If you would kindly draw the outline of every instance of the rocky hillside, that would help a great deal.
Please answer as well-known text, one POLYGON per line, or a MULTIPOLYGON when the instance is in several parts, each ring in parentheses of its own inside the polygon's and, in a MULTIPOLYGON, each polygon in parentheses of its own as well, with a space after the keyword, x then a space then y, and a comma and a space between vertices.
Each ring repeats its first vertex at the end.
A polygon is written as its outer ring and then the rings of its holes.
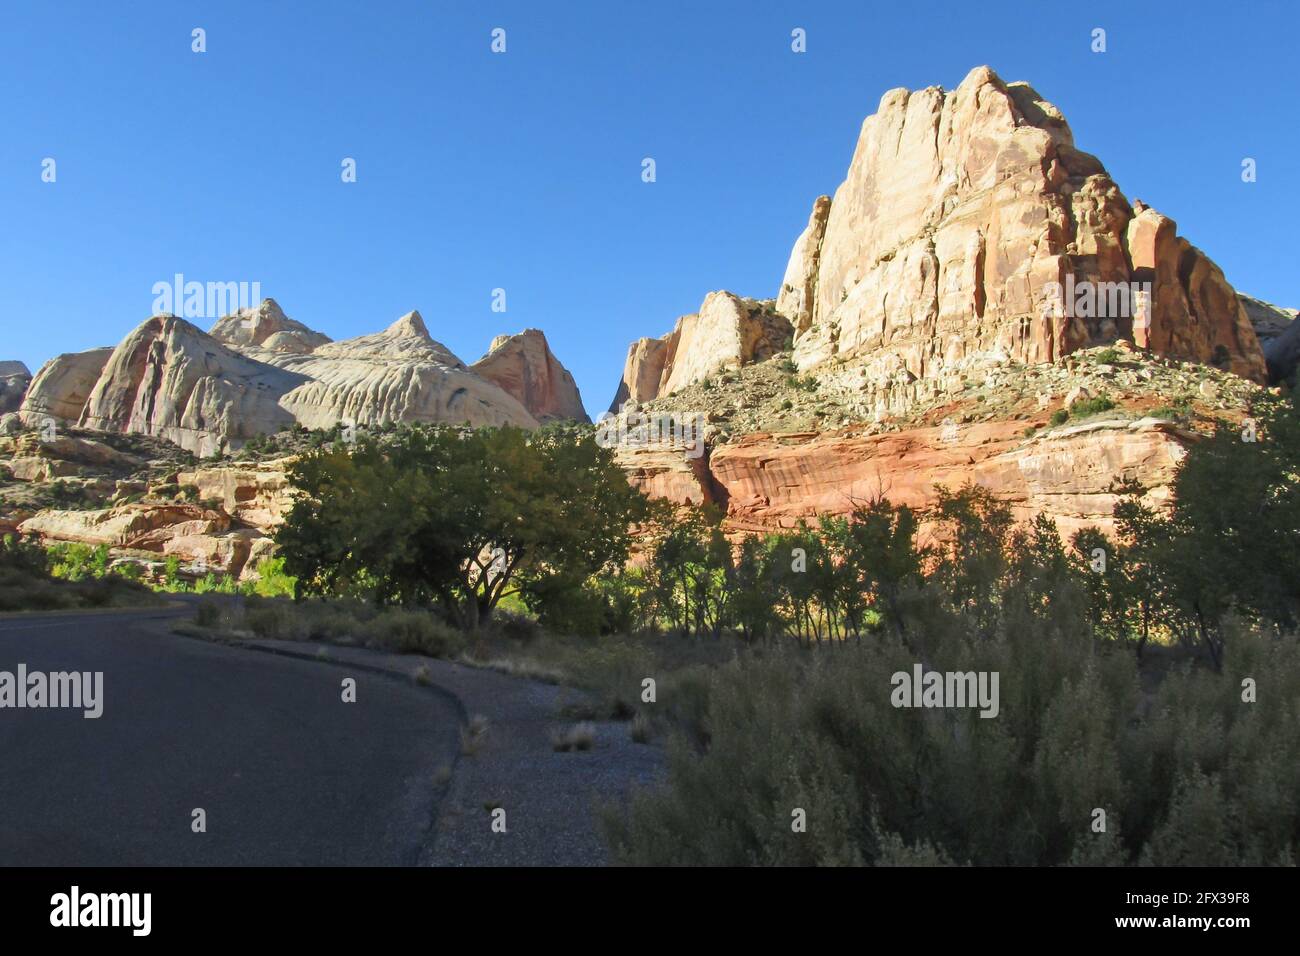
POLYGON ((339 438, 339 432, 308 431, 301 426, 251 441, 239 452, 204 462, 164 438, 64 427, 30 429, 13 413, 0 416, 0 533, 37 537, 48 543, 60 542, 109 547, 113 562, 139 565, 149 578, 160 579, 170 558, 177 562, 180 578, 193 580, 214 573, 245 579, 256 577, 260 562, 274 554, 273 535, 293 502, 285 470, 298 454, 339 438))
POLYGON ((1098 159, 1076 148, 1065 118, 1026 83, 1005 83, 988 68, 977 68, 955 90, 889 91, 862 128, 846 179, 832 197, 820 196, 795 243, 775 300, 761 303, 717 291, 666 336, 632 343, 614 401, 630 434, 645 415, 707 416, 705 451, 622 442, 618 455, 636 485, 678 501, 712 501, 724 507, 733 530, 784 527, 819 513, 842 513, 878 491, 920 508, 933 501, 935 485, 985 483, 1025 514, 1053 514, 1063 529, 1110 522, 1113 481, 1136 477, 1158 502, 1185 447, 1213 417, 1241 417, 1254 390, 1293 373, 1300 335, 1291 312, 1237 294, 1214 263, 1177 233, 1173 220, 1123 196, 1098 159))
POLYGON ((161 437, 203 457, 238 448, 251 439, 297 425, 318 430, 349 422, 358 426, 410 421, 537 427, 539 420, 563 417, 586 418, 574 383, 536 330, 511 339, 471 368, 431 337, 419 313, 407 313, 382 332, 337 342, 288 318, 272 299, 255 308, 220 319, 208 333, 176 315, 151 316, 115 347, 59 356, 44 365, 31 383, 21 407, 22 420, 31 426, 47 420, 94 430, 161 437))

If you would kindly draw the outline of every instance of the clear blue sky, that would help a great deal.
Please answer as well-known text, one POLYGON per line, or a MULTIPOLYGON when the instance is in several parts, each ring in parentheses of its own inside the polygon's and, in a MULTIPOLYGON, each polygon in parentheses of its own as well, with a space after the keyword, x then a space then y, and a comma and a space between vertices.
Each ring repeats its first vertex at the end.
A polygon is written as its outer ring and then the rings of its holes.
POLYGON ((771 297, 815 196, 833 191, 845 173, 861 122, 889 87, 955 86, 973 66, 988 63, 1007 80, 1026 79, 1066 113, 1080 147, 1098 155, 1130 199, 1138 197, 1178 220, 1181 232, 1214 257, 1237 288, 1282 304, 1300 306, 1297 223, 1300 219, 1300 16, 1294 3, 954 3, 456 2, 2 0, 0 27, 0 201, 3 328, 0 355, 36 366, 55 353, 114 343, 151 313, 153 284, 180 272, 199 281, 256 281, 294 317, 338 339, 375 330, 417 307, 435 336, 468 362, 478 358, 495 334, 539 326, 576 377, 591 413, 608 406, 630 340, 663 333, 714 288, 771 297), (358 183, 339 181, 344 156, 358 160, 358 183), (1107 29, 1107 53, 1090 52, 1090 30, 1107 29), (808 52, 791 53, 790 30, 806 28, 808 52), (493 27, 507 30, 507 54, 488 49, 493 27), (1257 159, 1258 182, 1242 184, 1239 163, 1257 159), (191 53, 192 28, 206 29, 208 53, 191 53), (44 157, 57 159, 57 183, 40 182, 44 157), (658 182, 641 182, 641 159, 656 159, 658 182), (495 287, 506 288, 508 313, 490 311, 495 287))

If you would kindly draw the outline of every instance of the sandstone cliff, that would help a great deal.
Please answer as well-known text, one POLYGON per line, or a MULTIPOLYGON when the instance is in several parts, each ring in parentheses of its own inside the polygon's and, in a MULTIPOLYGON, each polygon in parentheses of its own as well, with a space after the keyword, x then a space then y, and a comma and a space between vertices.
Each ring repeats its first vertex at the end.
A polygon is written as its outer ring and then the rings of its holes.
POLYGON ((519 334, 497 336, 492 342, 486 355, 470 366, 471 371, 500 387, 522 404, 538 422, 557 420, 589 421, 575 380, 552 353, 544 333, 537 329, 527 329, 519 334))
POLYGON ((1065 117, 1025 83, 1007 83, 981 66, 954 89, 890 90, 863 124, 846 178, 831 197, 818 197, 790 255, 774 305, 794 345, 778 364, 745 354, 743 325, 757 318, 722 316, 742 299, 720 292, 666 336, 632 343, 612 411, 631 399, 649 414, 705 412, 707 454, 701 459, 667 447, 620 447, 617 456, 635 486, 681 503, 708 501, 725 507, 731 531, 785 528, 801 518, 848 511, 852 501, 882 490, 897 501, 926 508, 936 488, 974 480, 1011 502, 1021 516, 1043 511, 1065 531, 1088 524, 1110 527, 1114 479, 1133 477, 1150 487, 1149 501, 1162 502, 1181 450, 1216 418, 1239 416, 1256 384, 1294 369, 1300 327, 1281 311, 1238 295, 1214 263, 1177 234, 1175 221, 1123 196, 1098 159, 1076 148, 1065 117), (1073 421, 1091 399, 1114 410, 1098 420, 1073 421), (717 368, 741 369, 718 382, 698 384, 717 368))
MULTIPOLYGON (((863 124, 846 179, 831 198, 817 197, 807 225, 795 242, 774 308, 792 324, 795 363, 805 372, 848 363, 880 408, 913 400, 917 381, 942 381, 969 360, 992 355, 1026 363, 1057 361, 1080 348, 1126 339, 1162 355, 1214 365, 1259 383, 1267 379, 1265 360, 1246 309, 1219 269, 1177 233, 1175 221, 1123 196, 1098 159, 1075 148, 1069 126, 1059 111, 1025 83, 1004 83, 991 69, 975 68, 956 89, 891 90, 863 124)), ((702 377, 700 369, 747 361, 724 321, 701 309, 655 347, 640 339, 631 349, 618 395, 644 402, 702 377), (687 321, 709 333, 685 339, 687 321)))
POLYGON ((1011 504, 1017 519, 1026 520, 1039 513, 1052 517, 1064 536, 1086 525, 1108 530, 1112 527, 1115 479, 1136 478, 1148 486, 1147 504, 1165 503, 1174 470, 1195 435, 1171 422, 1148 418, 1131 421, 1098 421, 1026 438, 1022 422, 998 422, 967 426, 949 440, 941 427, 908 429, 901 432, 863 435, 854 432, 754 433, 715 447, 706 462, 656 449, 621 449, 618 456, 634 485, 653 496, 684 504, 714 503, 725 509, 727 530, 763 532, 794 527, 801 519, 814 523, 818 515, 842 515, 878 494, 923 512, 935 503, 938 487, 956 488, 969 481, 986 487, 1011 504))
POLYGON ((1025 83, 1005 83, 986 67, 974 69, 956 89, 891 90, 863 125, 845 182, 835 191, 813 262, 810 241, 796 247, 789 273, 814 275, 810 323, 795 348, 800 368, 814 368, 834 358, 867 362, 869 378, 884 379, 901 370, 916 378, 940 376, 952 363, 977 352, 996 352, 1022 362, 1053 361, 1077 349, 1125 338, 1175 358, 1216 364, 1259 382, 1266 376, 1262 356, 1246 313, 1218 268, 1177 234, 1174 221, 1127 201, 1096 158, 1075 148, 1069 126, 1058 110, 1025 83), (1102 292, 1118 284, 1151 283, 1150 303, 1063 300, 1067 287, 1102 292))

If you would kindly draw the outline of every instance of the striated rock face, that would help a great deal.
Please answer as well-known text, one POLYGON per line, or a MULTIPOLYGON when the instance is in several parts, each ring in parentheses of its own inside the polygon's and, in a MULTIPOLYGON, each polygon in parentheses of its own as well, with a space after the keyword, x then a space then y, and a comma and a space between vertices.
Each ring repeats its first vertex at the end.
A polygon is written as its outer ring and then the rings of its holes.
POLYGON ((441 422, 536 427, 538 422, 514 396, 472 370, 430 335, 419 313, 408 313, 382 332, 335 343, 286 317, 271 299, 256 308, 219 320, 211 335, 175 315, 151 316, 114 348, 62 356, 44 365, 29 389, 20 414, 27 424, 37 424, 47 416, 99 431, 134 433, 159 436, 203 457, 247 440, 294 424, 325 429, 345 421, 361 426, 401 421, 441 422))
POLYGON ((901 370, 918 379, 941 375, 946 367, 977 352, 996 352, 1021 362, 1052 361, 1083 347, 1126 338, 1178 359, 1215 363, 1256 381, 1265 379, 1262 354, 1244 311, 1218 268, 1177 234, 1174 222, 1142 206, 1135 212, 1096 158, 1075 148, 1065 118, 1025 83, 1006 84, 985 66, 972 71, 956 89, 891 90, 863 125, 847 177, 831 202, 811 279, 817 212, 797 244, 787 277, 786 314, 801 317, 799 289, 814 289, 808 327, 797 343, 796 360, 802 369, 816 367, 835 357, 866 363, 869 378, 886 380, 901 370), (1149 308, 1122 302, 1101 283, 1152 283, 1149 308), (1087 305, 1062 290, 1090 286, 1097 298, 1087 305))
POLYGON ((441 344, 432 339, 418 311, 403 316, 383 332, 324 345, 308 355, 263 356, 267 362, 298 377, 299 383, 280 398, 280 406, 297 422, 309 428, 328 428, 343 420, 362 426, 402 421, 466 423, 473 425, 536 427, 537 421, 520 402, 494 383, 481 378, 441 344))
POLYGON ((727 291, 709 292, 697 313, 679 318, 672 332, 660 340, 642 339, 632 345, 611 411, 628 400, 647 401, 700 381, 720 371, 763 360, 780 351, 791 340, 793 329, 788 319, 760 303, 742 299, 727 291))
POLYGON ((538 422, 557 420, 589 421, 574 378, 553 355, 543 332, 536 329, 527 329, 520 334, 499 336, 492 340, 488 353, 470 367, 471 371, 497 385, 521 403, 538 422))
POLYGON ((219 342, 239 348, 261 348, 266 350, 307 354, 328 343, 331 339, 286 316, 276 301, 268 298, 254 308, 242 310, 220 319, 208 333, 219 342))
POLYGON ((34 535, 48 542, 69 542, 108 547, 115 553, 139 553, 178 558, 188 564, 187 572, 198 578, 212 571, 237 577, 250 577, 259 559, 274 552, 269 540, 255 529, 233 527, 228 515, 193 505, 167 505, 136 503, 89 511, 45 510, 19 523, 16 530, 22 535, 34 535))
POLYGON ((20 414, 24 421, 34 425, 46 417, 67 421, 77 422, 95 385, 114 350, 109 347, 60 355, 46 362, 37 373, 30 385, 22 404, 20 414))
MULTIPOLYGON (((16 437, 0 437, 1 466, 14 481, 41 483, 57 479, 94 506, 74 509, 30 507, 34 500, 20 492, 21 486, 7 486, 14 512, 0 519, 0 531, 37 535, 47 542, 68 542, 109 547, 114 560, 135 562, 160 575, 163 557, 178 557, 185 576, 204 577, 211 571, 248 579, 257 576, 259 561, 275 555, 273 535, 292 505, 294 495, 285 473, 292 458, 174 469, 178 457, 146 460, 81 435, 60 434, 51 440, 29 431, 16 437)), ((171 449, 156 441, 153 448, 169 453, 171 449)), ((151 447, 139 439, 128 442, 131 446, 151 447)))
POLYGON ((140 433, 165 438, 204 457, 223 447, 230 439, 243 440, 293 424, 293 418, 277 401, 301 382, 303 378, 246 357, 220 343, 189 322, 171 315, 151 316, 126 337, 113 352, 79 415, 79 426, 102 431, 140 433))
POLYGON ((1166 421, 1148 418, 1132 422, 1108 421, 1085 423, 1028 439, 1022 435, 1023 421, 967 425, 948 438, 940 427, 866 436, 814 432, 782 435, 754 434, 714 449, 706 461, 658 449, 621 447, 615 454, 634 485, 651 495, 682 503, 714 502, 726 508, 728 530, 761 532, 793 527, 801 519, 850 513, 854 503, 882 493, 895 503, 926 510, 936 502, 935 486, 955 488, 968 481, 983 485, 1011 504, 1019 520, 1041 513, 1054 519, 1063 536, 1088 525, 1111 531, 1116 498, 1111 489, 1116 478, 1137 478, 1148 488, 1147 503, 1157 506, 1167 501, 1174 470, 1194 435, 1166 421))
POLYGON ((41 480, 37 478, 23 477, 21 462, 36 461, 56 462, 74 469, 79 465, 114 472, 131 472, 144 466, 145 462, 138 457, 118 451, 103 443, 92 439, 63 435, 44 437, 39 432, 28 432, 14 438, 0 437, 0 454, 12 458, 11 467, 17 480, 41 480))
POLYGON ((0 365, 0 414, 16 412, 20 407, 28 387, 32 380, 31 373, 24 363, 17 361, 2 361, 0 365))

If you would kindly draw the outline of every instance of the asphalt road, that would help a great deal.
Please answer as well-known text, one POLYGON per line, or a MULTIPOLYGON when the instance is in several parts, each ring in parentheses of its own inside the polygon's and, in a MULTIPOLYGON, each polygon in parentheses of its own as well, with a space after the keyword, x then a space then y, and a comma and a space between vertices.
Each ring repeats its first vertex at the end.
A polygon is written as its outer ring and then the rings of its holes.
POLYGON ((168 633, 169 620, 188 610, 0 618, 0 671, 96 671, 103 671, 103 716, 86 720, 80 710, 0 708, 0 865, 411 865, 420 861, 436 820, 440 772, 452 765, 459 743, 459 714, 451 700, 412 682, 321 661, 302 660, 192 640, 168 633), (357 702, 342 702, 343 678, 356 679, 357 702), (195 808, 206 811, 206 833, 191 830, 195 808))

